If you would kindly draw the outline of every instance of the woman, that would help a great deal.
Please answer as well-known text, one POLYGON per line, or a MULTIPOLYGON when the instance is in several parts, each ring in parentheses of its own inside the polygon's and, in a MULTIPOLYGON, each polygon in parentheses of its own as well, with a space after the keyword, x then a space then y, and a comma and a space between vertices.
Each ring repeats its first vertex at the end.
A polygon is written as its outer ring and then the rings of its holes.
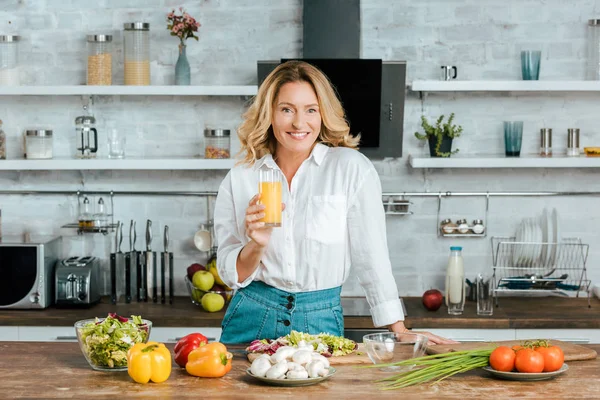
MULTIPOLYGON (((278 66, 263 82, 238 131, 244 158, 242 163, 231 170, 220 186, 215 207, 215 230, 218 244, 217 269, 226 284, 238 290, 227 310, 222 325, 221 341, 225 343, 246 343, 256 339, 281 337, 294 330, 315 334, 323 332, 343 337, 343 317, 340 299, 341 286, 348 276, 351 265, 357 274, 371 308, 374 325, 405 333, 404 318, 388 255, 384 214, 379 177, 371 162, 356 150, 360 138, 350 135, 343 108, 326 76, 312 65, 298 61, 290 61, 278 66), (265 227, 259 220, 264 217, 264 206, 259 204, 258 185, 258 168, 280 169, 286 181, 282 189, 283 208, 282 228, 265 227)), ((450 343, 445 339, 427 333, 433 343, 450 343)))

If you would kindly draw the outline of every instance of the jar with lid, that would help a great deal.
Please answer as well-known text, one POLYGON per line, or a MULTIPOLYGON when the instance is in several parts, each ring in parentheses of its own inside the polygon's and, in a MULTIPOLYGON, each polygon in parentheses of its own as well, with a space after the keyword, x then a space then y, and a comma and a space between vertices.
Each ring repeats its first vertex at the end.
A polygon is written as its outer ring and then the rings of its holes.
POLYGON ((457 225, 453 223, 451 219, 444 219, 440 224, 440 229, 441 227, 442 234, 450 234, 455 233, 456 228, 457 230, 457 225))
POLYGON ((0 120, 0 160, 2 160, 6 159, 6 136, 2 128, 2 120, 0 120))
POLYGON ((20 37, 16 35, 0 35, 0 86, 16 86, 20 85, 20 76, 18 56, 18 45, 20 37))
POLYGON ((478 234, 482 234, 485 230, 484 223, 483 225, 483 220, 479 219, 475 219, 473 222, 472 228, 473 233, 478 234))
POLYGON ((218 129, 205 129, 204 133, 205 139, 205 159, 221 159, 230 158, 230 130, 218 129))
POLYGON ((112 85, 112 35, 87 35, 87 48, 88 52, 87 63, 87 85, 112 85))
POLYGON ((53 139, 52 130, 44 129, 34 129, 30 130, 26 130, 25 134, 26 158, 31 159, 51 159, 53 156, 53 139))
POLYGON ((459 219, 457 222, 458 228, 457 226, 458 233, 465 234, 469 232, 469 227, 466 219, 459 219))
POLYGON ((97 205, 97 211, 93 216, 92 220, 93 222, 93 226, 99 228, 104 227, 106 226, 107 218, 104 202, 102 198, 100 198, 97 205))
POLYGON ((600 19, 588 19, 587 46, 587 56, 588 61, 587 68, 587 78, 590 80, 600 80, 600 19))
POLYGON ((150 24, 142 22, 124 23, 124 85, 150 85, 150 41, 149 30, 150 24))
POLYGON ((83 201, 83 206, 80 214, 78 218, 78 224, 79 228, 89 228, 93 226, 93 217, 90 211, 90 206, 89 201, 87 197, 85 197, 83 201))

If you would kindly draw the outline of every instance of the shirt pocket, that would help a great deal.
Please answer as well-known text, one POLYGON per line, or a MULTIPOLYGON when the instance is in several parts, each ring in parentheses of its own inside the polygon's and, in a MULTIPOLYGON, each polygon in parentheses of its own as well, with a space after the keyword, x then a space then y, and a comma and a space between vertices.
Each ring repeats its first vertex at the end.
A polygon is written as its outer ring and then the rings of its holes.
POLYGON ((347 200, 345 195, 326 195, 324 196, 312 196, 309 201, 307 216, 307 232, 306 230, 307 239, 316 241, 327 244, 333 244, 343 242, 346 236, 347 218, 347 200))

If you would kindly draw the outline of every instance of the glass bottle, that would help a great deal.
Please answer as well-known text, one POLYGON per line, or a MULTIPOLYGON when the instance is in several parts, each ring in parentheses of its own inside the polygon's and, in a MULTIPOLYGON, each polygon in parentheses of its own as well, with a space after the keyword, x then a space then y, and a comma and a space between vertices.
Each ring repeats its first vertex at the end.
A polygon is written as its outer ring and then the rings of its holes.
POLYGON ((5 133, 2 129, 2 122, 0 119, 0 160, 2 160, 6 159, 6 137, 5 133))
POLYGON ((462 255, 462 247, 454 246, 450 247, 451 253, 448 262, 446 277, 446 303, 449 315, 460 315, 463 313, 465 301, 465 280, 464 267, 462 255))
POLYGON ((93 226, 96 227, 105 227, 107 219, 104 201, 101 197, 98 202, 97 208, 97 212, 94 214, 93 219, 93 226))
POLYGON ((83 204, 82 211, 79 217, 79 228, 88 228, 93 226, 92 215, 90 212, 90 206, 89 201, 87 197, 85 197, 83 201, 83 204))

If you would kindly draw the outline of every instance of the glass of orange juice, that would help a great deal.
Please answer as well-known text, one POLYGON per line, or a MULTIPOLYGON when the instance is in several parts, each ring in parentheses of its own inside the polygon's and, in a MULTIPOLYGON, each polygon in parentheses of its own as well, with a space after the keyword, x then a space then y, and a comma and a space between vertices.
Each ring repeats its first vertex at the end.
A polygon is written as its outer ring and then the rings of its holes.
POLYGON ((281 227, 282 207, 282 174, 280 170, 271 168, 259 169, 259 204, 265 205, 265 217, 260 220, 260 222, 264 222, 265 226, 276 227, 281 227))

